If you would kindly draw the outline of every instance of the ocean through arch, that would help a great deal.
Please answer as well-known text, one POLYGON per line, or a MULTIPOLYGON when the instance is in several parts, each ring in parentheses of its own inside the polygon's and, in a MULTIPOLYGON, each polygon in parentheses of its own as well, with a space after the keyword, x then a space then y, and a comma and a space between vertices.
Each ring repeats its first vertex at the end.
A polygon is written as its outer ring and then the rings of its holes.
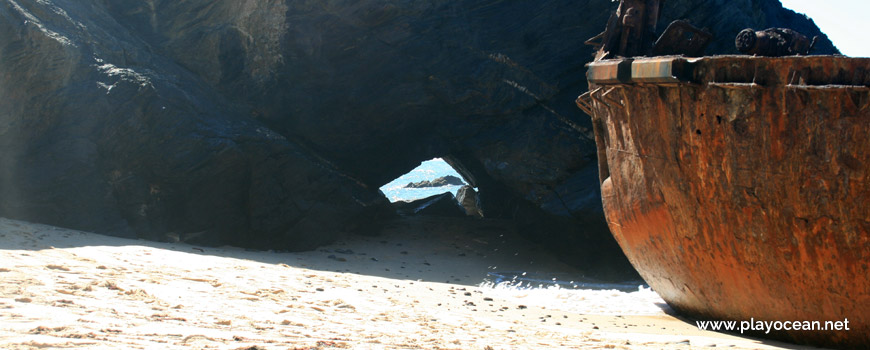
POLYGON ((432 181, 442 177, 451 176, 462 179, 465 184, 468 183, 451 165, 441 158, 435 158, 423 162, 417 167, 405 174, 380 187, 380 189, 391 202, 404 201, 412 201, 447 192, 451 192, 455 197, 459 190, 464 185, 450 185, 433 187, 411 188, 405 187, 409 184, 424 181, 432 181))

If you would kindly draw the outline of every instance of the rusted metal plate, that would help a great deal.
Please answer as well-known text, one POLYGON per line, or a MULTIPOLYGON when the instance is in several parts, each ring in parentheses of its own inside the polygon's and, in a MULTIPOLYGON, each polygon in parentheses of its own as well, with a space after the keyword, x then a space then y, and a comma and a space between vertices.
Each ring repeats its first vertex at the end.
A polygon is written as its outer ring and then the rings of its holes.
POLYGON ((597 46, 596 61, 605 58, 638 56, 650 54, 655 39, 654 35, 660 15, 660 10, 663 0, 620 0, 618 7, 609 19, 604 32, 586 41, 586 43, 597 46))
MULTIPOLYGON (((642 84, 607 87, 600 91, 617 88, 619 106, 604 98, 590 99, 599 151, 603 204, 612 233, 641 275, 675 310, 700 320, 827 321, 849 321, 850 330, 808 331, 773 331, 756 335, 835 348, 870 348, 870 141, 870 89, 870 60, 828 56, 772 58, 741 56, 698 58, 691 73, 692 84, 642 84)), ((649 66, 650 76, 659 76, 662 71, 649 66)), ((603 87, 593 83, 591 89, 603 87)))
POLYGON ((653 49, 653 55, 657 56, 674 55, 682 54, 689 57, 696 57, 703 56, 704 51, 713 38, 713 35, 705 29, 700 29, 683 20, 675 20, 669 25, 661 36, 655 43, 653 49))

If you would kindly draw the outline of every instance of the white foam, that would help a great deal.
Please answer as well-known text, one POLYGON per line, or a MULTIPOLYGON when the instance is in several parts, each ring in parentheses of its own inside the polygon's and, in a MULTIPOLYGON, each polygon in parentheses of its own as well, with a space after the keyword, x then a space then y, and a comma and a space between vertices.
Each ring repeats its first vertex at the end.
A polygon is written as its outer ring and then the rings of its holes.
POLYGON ((497 283, 485 282, 480 285, 481 290, 485 295, 495 298, 511 300, 519 304, 543 307, 550 309, 583 314, 608 315, 664 315, 668 307, 658 294, 648 287, 638 286, 638 290, 627 292, 614 289, 566 289, 557 285, 541 288, 532 288, 518 287, 510 283, 497 283))

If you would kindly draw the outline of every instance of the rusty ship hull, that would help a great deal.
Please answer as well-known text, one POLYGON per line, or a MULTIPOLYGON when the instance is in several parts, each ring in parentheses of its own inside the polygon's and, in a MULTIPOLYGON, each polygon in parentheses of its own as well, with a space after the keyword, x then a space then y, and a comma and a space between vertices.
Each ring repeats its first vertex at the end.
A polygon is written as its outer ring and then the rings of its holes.
POLYGON ((799 343, 848 348, 870 348, 870 129, 870 59, 823 56, 768 58, 749 56, 716 56, 691 59, 676 57, 595 61, 587 72, 590 90, 576 101, 592 117, 598 150, 603 205, 610 229, 628 258, 646 281, 674 310, 698 320, 783 321, 848 321, 849 330, 779 331, 758 335, 799 343))

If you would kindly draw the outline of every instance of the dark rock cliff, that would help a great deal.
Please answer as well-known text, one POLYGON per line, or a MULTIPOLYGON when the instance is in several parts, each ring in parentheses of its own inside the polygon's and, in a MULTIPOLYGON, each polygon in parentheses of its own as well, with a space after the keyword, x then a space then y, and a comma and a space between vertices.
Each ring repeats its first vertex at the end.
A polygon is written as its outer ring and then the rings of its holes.
MULTIPOLYGON (((616 4, 609 1, 398 1, 165 0, 1 0, 0 13, 0 215, 104 233, 161 239, 169 232, 189 242, 305 250, 333 239, 338 232, 363 230, 391 209, 377 188, 432 157, 445 157, 467 180, 480 189, 480 201, 486 216, 515 218, 527 236, 548 243, 572 263, 624 272, 630 268, 603 223, 594 148, 587 118, 572 105, 575 97, 585 90, 584 66, 593 52, 581 42, 599 33, 616 4)), ((733 52, 733 36, 744 27, 790 26, 811 35, 819 34, 813 23, 770 0, 718 1, 676 0, 666 3, 665 20, 686 17, 699 26, 708 26, 717 36, 711 52, 733 52)), ((823 38, 819 52, 834 52, 832 44, 823 38)))

